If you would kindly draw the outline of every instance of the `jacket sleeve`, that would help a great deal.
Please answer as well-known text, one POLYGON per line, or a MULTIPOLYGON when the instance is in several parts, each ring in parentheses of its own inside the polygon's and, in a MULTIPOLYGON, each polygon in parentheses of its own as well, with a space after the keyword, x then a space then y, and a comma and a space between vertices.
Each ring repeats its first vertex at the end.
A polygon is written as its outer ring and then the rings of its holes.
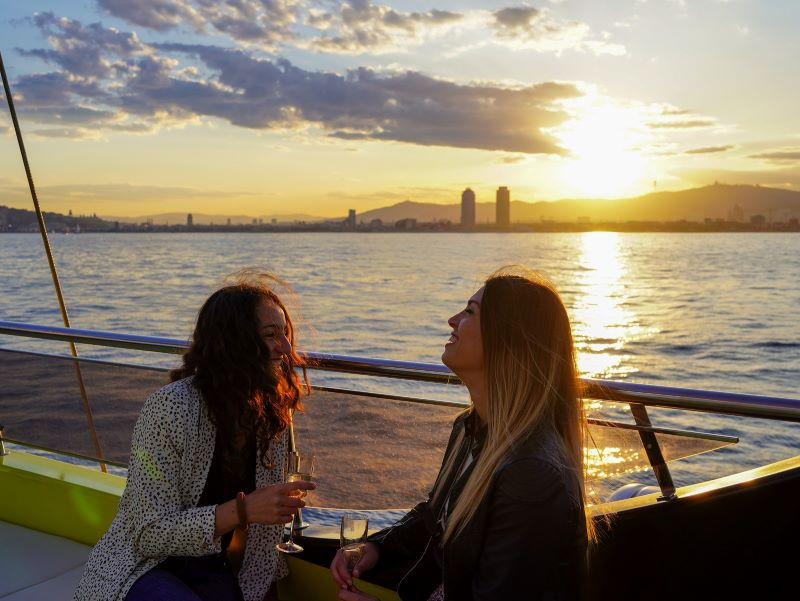
POLYGON ((569 497, 563 475, 559 470, 545 461, 531 458, 515 462, 500 472, 490 502, 486 529, 477 570, 473 577, 472 588, 475 601, 519 598, 520 592, 525 591, 525 599, 564 598, 564 590, 580 584, 560 581, 572 572, 563 563, 575 559, 574 550, 580 551, 582 542, 577 535, 580 531, 579 519, 583 519, 583 513, 577 501, 569 497))
POLYGON ((394 525, 370 536, 368 540, 379 545, 380 550, 379 559, 381 564, 420 556, 430 536, 423 517, 424 513, 427 509, 427 503, 420 503, 394 525))
POLYGON ((132 516, 129 533, 139 554, 145 557, 198 556, 220 551, 220 541, 214 539, 215 521, 215 506, 195 507, 186 505, 181 496, 181 480, 193 476, 181 472, 181 460, 188 448, 191 413, 187 397, 172 389, 161 389, 150 396, 144 404, 133 432, 128 479, 121 504, 127 515, 132 516))

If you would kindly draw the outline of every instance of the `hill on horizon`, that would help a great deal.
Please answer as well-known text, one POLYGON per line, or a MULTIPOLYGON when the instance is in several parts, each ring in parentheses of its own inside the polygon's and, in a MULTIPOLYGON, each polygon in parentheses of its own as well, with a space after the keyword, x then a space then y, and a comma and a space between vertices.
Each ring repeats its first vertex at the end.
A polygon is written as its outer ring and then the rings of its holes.
MULTIPOLYGON (((196 213, 192 213, 194 225, 225 225, 230 218, 232 225, 251 225, 254 219, 259 219, 265 224, 270 224, 273 218, 280 224, 292 224, 299 221, 310 223, 325 221, 326 218, 304 214, 278 214, 254 216, 238 214, 232 215, 196 213)), ((102 216, 103 220, 136 224, 145 223, 151 220, 154 225, 186 225, 188 212, 171 212, 149 215, 129 217, 102 216)))
MULTIPOLYGON (((620 199, 570 199, 551 201, 528 202, 517 200, 511 202, 511 223, 529 223, 550 220, 560 222, 573 222, 580 219, 602 222, 654 221, 702 221, 707 218, 716 219, 727 219, 731 209, 738 205, 742 211, 745 220, 758 213, 777 222, 800 216, 800 192, 753 185, 729 185, 716 183, 712 185, 687 190, 656 192, 636 197, 620 199)), ((460 223, 460 202, 447 205, 407 201, 357 214, 357 220, 365 224, 377 218, 388 224, 406 218, 414 218, 421 222, 447 221, 460 223)), ((482 224, 495 222, 495 201, 489 202, 476 202, 476 224, 482 224)))
MULTIPOLYGON (((538 223, 544 221, 570 223, 580 220, 600 223, 609 222, 675 222, 680 221, 701 222, 707 218, 728 220, 731 210, 737 205, 741 210, 740 221, 748 221, 753 215, 762 214, 768 221, 785 222, 792 218, 800 218, 800 192, 754 185, 730 185, 717 183, 708 186, 678 191, 655 192, 636 197, 619 199, 571 199, 531 202, 511 200, 511 223, 538 223)), ((460 223, 460 203, 442 204, 407 200, 393 205, 357 213, 357 222, 368 224, 377 218, 388 226, 402 219, 412 218, 421 223, 443 222, 460 223)), ((340 221, 346 216, 328 218, 299 213, 260 215, 262 216, 193 213, 193 224, 198 225, 226 225, 229 218, 232 225, 251 225, 255 219, 268 226, 274 218, 279 225, 291 225, 301 221, 310 224, 340 221)), ((181 212, 164 213, 131 217, 95 216, 95 220, 133 224, 151 222, 155 225, 186 225, 187 213, 181 212)), ((495 202, 476 202, 476 224, 492 224, 495 220, 495 202)), ((47 212, 61 221, 80 220, 89 216, 66 216, 47 212)), ((26 209, 9 209, 5 211, 23 211, 26 209)))

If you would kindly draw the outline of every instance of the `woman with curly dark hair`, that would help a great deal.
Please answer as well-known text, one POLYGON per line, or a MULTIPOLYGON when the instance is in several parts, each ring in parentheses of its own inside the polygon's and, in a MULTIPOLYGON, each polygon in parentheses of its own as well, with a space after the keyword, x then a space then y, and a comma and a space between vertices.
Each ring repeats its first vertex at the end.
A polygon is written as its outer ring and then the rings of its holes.
POLYGON ((304 503, 293 491, 314 489, 312 482, 283 483, 292 411, 301 409, 300 394, 308 385, 303 359, 296 353, 294 327, 285 306, 272 289, 275 277, 243 271, 235 282, 214 292, 201 307, 191 343, 181 367, 170 372, 172 382, 147 398, 133 432, 128 480, 114 521, 92 552, 75 599, 158 600, 231 600, 258 601, 276 597, 274 582, 288 573, 285 562, 274 546, 282 538, 283 526, 304 503), (302 369, 302 381, 294 369, 302 369))

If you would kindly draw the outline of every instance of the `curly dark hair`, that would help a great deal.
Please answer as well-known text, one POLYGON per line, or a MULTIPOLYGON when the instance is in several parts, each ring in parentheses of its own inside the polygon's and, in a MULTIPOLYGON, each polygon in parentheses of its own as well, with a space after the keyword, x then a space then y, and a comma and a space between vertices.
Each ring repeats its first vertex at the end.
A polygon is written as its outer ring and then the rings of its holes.
POLYGON ((261 450, 259 460, 268 469, 273 463, 267 458, 271 442, 279 437, 289 425, 293 410, 302 411, 301 394, 309 390, 305 359, 296 353, 294 325, 284 304, 269 284, 286 285, 270 274, 245 271, 239 273, 235 283, 222 287, 211 295, 200 309, 189 349, 183 356, 182 366, 169 372, 172 381, 194 375, 193 385, 199 390, 216 428, 223 466, 229 467, 234 452, 233 443, 239 434, 255 434, 261 450), (270 367, 270 351, 259 332, 257 309, 262 301, 273 304, 282 310, 285 316, 292 350, 282 362, 280 376, 270 367), (296 372, 295 368, 302 370, 302 381, 296 372))

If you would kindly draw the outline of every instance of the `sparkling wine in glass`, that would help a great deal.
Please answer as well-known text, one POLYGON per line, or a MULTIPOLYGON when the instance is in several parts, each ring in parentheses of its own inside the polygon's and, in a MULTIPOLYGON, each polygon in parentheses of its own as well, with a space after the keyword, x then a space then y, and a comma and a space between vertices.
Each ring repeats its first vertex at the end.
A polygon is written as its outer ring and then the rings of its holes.
POLYGON ((346 513, 341 517, 340 538, 340 546, 346 565, 348 572, 352 575, 353 570, 365 553, 368 528, 368 518, 359 513, 346 513))
MULTIPOLYGON (((307 454, 302 454, 293 450, 289 455, 287 463, 287 473, 286 480, 288 483, 301 481, 312 481, 314 475, 315 463, 315 457, 313 453, 307 454)), ((296 528, 297 511, 292 518, 291 526, 289 530, 289 540, 277 544, 276 547, 279 551, 287 553, 298 553, 303 551, 303 547, 294 542, 293 535, 296 528)), ((288 493, 292 496, 302 498, 307 495, 307 490, 296 489, 288 493)))

